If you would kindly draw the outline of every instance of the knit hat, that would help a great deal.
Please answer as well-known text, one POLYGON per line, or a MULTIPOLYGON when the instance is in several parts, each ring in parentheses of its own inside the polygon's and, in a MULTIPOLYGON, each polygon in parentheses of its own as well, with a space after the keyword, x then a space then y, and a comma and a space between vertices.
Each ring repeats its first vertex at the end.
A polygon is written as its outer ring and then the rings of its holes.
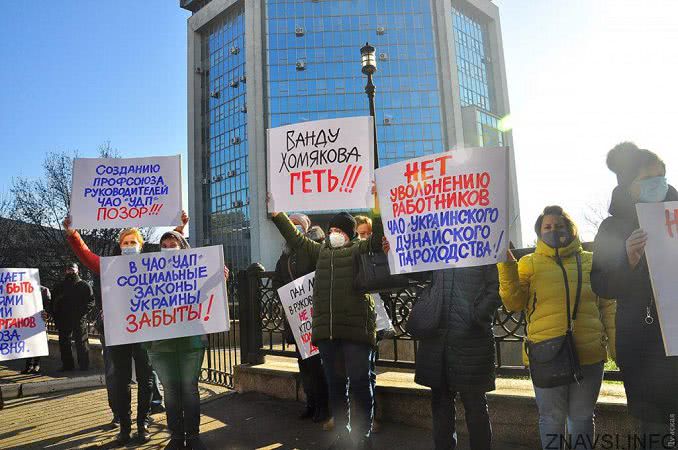
POLYGON ((308 231, 305 236, 312 240, 318 242, 322 242, 325 238, 325 234, 323 230, 318 226, 312 226, 308 231))
POLYGON ((161 236, 160 243, 164 240, 168 238, 172 238, 177 240, 179 243, 181 249, 186 249, 190 248, 190 245, 182 234, 176 231, 172 230, 173 231, 168 231, 166 232, 161 236))
POLYGON ((329 225, 330 228, 337 228, 341 230, 346 233, 349 237, 349 239, 354 239, 356 235, 355 228, 356 230, 356 222, 353 216, 346 212, 341 212, 337 214, 330 220, 329 225))
POLYGON ((308 231, 311 226, 311 221, 310 219, 307 215, 303 214, 297 213, 295 214, 291 214, 289 217, 290 221, 297 222, 302 226, 304 234, 308 231))

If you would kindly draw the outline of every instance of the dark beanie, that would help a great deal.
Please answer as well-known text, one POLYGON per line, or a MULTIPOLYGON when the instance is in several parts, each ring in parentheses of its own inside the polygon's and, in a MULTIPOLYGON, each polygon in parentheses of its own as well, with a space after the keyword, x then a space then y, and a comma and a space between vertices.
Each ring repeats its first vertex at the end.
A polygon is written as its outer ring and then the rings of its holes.
POLYGON ((356 235, 355 228, 356 230, 356 222, 353 216, 346 212, 341 212, 337 214, 330 220, 329 225, 330 228, 337 228, 341 230, 347 234, 350 239, 354 239, 356 235))
POLYGON ((644 155, 642 150, 637 147, 633 142, 622 142, 609 151, 607 155, 606 162, 609 169, 616 174, 618 184, 624 186, 630 185, 639 173, 644 155))
POLYGON ((176 231, 172 230, 172 231, 165 232, 161 237, 160 241, 158 242, 162 243, 162 241, 168 238, 172 238, 176 239, 179 243, 181 249, 186 249, 190 248, 190 246, 184 236, 180 233, 176 231))

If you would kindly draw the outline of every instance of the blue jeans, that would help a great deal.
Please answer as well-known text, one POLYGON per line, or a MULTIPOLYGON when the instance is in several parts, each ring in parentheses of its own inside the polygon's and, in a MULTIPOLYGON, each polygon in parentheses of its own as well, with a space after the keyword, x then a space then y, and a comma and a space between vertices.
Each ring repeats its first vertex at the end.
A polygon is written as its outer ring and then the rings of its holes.
POLYGON ((172 439, 184 440, 194 438, 199 435, 200 416, 200 400, 198 388, 198 380, 205 351, 204 349, 197 349, 190 351, 168 352, 150 352, 149 356, 163 386, 165 397, 165 403, 168 426, 172 439))
POLYGON ((586 450, 590 449, 594 438, 594 408, 597 401, 603 377, 604 362, 582 366, 583 380, 581 384, 573 383, 568 385, 551 388, 541 388, 535 387, 535 395, 539 413, 539 424, 542 446, 544 450, 558 450, 562 448, 564 443, 568 443, 567 448, 586 450))
POLYGON ((340 433, 344 428, 350 432, 354 429, 359 438, 369 438, 371 431, 373 412, 373 392, 370 379, 370 361, 373 350, 369 344, 343 340, 321 340, 318 344, 328 384, 330 396, 330 405, 337 429, 340 433), (354 417, 351 421, 349 393, 349 387, 355 402, 354 417))

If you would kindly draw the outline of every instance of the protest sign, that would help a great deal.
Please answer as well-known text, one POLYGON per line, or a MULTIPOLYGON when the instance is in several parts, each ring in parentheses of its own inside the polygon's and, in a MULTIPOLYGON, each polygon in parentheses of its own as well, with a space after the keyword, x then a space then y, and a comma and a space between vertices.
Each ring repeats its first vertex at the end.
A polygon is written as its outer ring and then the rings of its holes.
POLYGON ((223 246, 211 246, 202 248, 101 258, 101 279, 106 345, 116 345, 214 333, 229 330, 229 317, 224 273, 223 246))
POLYGON ((313 296, 313 288, 315 277, 315 271, 305 276, 299 278, 278 289, 278 295, 282 304, 290 327, 292 331, 299 351, 303 360, 319 353, 319 349, 311 343, 312 332, 313 296))
POLYGON ((284 126, 267 130, 268 136, 268 181, 271 198, 269 202, 269 212, 341 210, 346 209, 368 209, 373 207, 374 201, 371 191, 371 183, 373 179, 373 131, 372 118, 368 116, 313 121, 284 126))
POLYGON ((45 324, 41 315, 43 305, 40 288, 39 269, 13 268, 0 269, 0 361, 43 356, 48 355, 48 345, 45 324))
POLYGON ((491 264, 504 261, 508 240, 508 151, 504 148, 479 148, 458 150, 417 158, 387 166, 376 170, 376 181, 385 235, 389 241, 391 249, 388 254, 391 274, 426 271, 455 267, 464 267, 491 264))
POLYGON ((661 203, 640 203, 636 205, 640 227, 648 234, 648 238, 645 250, 658 318, 662 333, 666 356, 678 356, 678 279, 675 274, 678 263, 678 201, 661 203))
POLYGON ((73 228, 93 229, 98 228, 119 228, 149 226, 168 226, 181 224, 182 199, 181 194, 181 157, 177 155, 145 158, 74 158, 70 210, 73 228))

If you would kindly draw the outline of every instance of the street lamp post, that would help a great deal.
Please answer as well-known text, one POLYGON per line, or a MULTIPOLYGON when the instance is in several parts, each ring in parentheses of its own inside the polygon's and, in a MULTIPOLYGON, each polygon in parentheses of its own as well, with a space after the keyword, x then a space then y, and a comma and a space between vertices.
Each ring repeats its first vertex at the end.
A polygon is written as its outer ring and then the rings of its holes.
POLYGON ((367 83, 365 87, 365 93, 367 94, 369 101, 370 114, 373 119, 373 127, 374 165, 375 169, 379 167, 379 159, 377 137, 377 129, 375 109, 375 86, 373 83, 373 74, 377 71, 376 62, 376 49, 367 42, 360 50, 361 54, 362 72, 363 74, 367 75, 367 83))

